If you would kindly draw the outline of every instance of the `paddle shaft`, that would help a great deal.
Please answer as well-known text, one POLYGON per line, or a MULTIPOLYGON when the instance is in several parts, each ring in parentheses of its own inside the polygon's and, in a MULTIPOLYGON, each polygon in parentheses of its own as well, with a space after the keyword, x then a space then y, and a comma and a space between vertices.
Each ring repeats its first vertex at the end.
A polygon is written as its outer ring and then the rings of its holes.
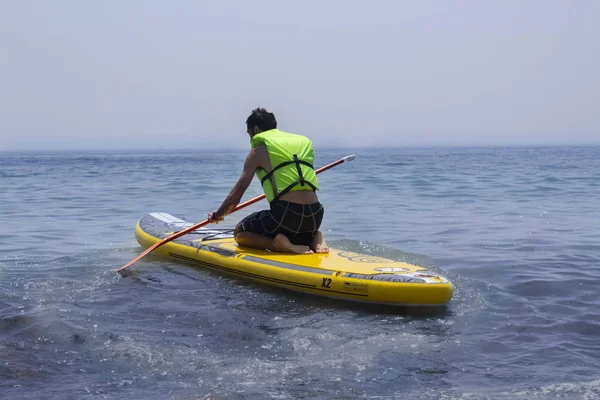
MULTIPOLYGON (((131 266, 148 254, 160 246, 182 236, 207 225, 210 223, 208 219, 176 233, 156 243, 149 247, 139 255, 125 265, 113 271, 119 272, 131 266)), ((316 170, 316 175, 345 162, 354 160, 355 156, 353 155, 349 155, 316 170)), ((229 214, 230 214, 255 203, 265 198, 265 193, 236 206, 229 214)))

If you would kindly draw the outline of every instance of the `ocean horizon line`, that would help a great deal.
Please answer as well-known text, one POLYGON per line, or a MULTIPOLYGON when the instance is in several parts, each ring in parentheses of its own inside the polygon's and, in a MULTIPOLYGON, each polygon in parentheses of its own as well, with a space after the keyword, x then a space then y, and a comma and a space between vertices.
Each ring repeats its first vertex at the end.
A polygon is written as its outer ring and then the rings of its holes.
MULTIPOLYGON (((600 147, 600 143, 575 143, 573 144, 493 144, 485 145, 481 144, 429 145, 397 145, 385 146, 381 145, 367 146, 349 146, 315 145, 316 151, 343 150, 351 151, 368 150, 420 149, 521 149, 544 148, 556 149, 559 148, 571 148, 600 147)), ((171 148, 165 148, 155 147, 147 148, 143 147, 137 148, 133 147, 113 148, 89 148, 51 149, 0 149, 0 154, 51 154, 86 153, 130 153, 134 152, 165 153, 192 153, 204 151, 228 152, 229 151, 234 152, 247 151, 249 147, 237 146, 230 147, 217 147, 179 148, 175 147, 171 148)))

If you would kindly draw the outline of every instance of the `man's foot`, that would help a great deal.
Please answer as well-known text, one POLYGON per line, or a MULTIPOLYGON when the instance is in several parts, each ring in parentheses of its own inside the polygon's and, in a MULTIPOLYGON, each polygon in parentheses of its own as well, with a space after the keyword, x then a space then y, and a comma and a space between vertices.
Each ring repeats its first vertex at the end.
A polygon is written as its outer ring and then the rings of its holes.
POLYGON ((273 245, 276 251, 281 252, 287 253, 304 254, 310 254, 314 252, 307 246, 292 244, 286 236, 282 234, 278 234, 273 240, 273 245))
POLYGON ((319 231, 318 230, 314 237, 313 242, 313 246, 312 246, 316 253, 323 254, 329 253, 329 249, 327 245, 321 232, 319 231))

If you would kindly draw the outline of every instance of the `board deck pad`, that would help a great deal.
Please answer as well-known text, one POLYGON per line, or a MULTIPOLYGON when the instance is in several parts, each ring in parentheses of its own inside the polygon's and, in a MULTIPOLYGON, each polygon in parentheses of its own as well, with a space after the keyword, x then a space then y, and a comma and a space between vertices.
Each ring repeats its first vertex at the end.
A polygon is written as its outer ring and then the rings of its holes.
MULTIPOLYGON (((208 251, 213 251, 224 255, 249 257, 267 262, 274 266, 281 264, 295 265, 301 267, 331 271, 342 271, 350 276, 355 275, 362 275, 363 280, 369 276, 373 279, 393 281, 412 282, 427 281, 440 276, 428 273, 426 268, 402 262, 376 256, 341 250, 331 249, 329 254, 304 254, 300 255, 279 253, 263 250, 246 248, 238 246, 233 237, 233 231, 226 229, 213 229, 201 228, 174 240, 174 242, 208 251)), ((140 226, 147 232, 161 239, 165 238, 179 231, 189 227, 193 224, 168 214, 162 213, 152 213, 140 222, 140 226)))

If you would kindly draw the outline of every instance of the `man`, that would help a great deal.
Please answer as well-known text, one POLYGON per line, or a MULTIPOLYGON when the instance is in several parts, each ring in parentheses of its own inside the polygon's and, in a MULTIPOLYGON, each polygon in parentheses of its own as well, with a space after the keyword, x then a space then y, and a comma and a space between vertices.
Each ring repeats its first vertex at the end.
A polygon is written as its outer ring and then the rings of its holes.
POLYGON ((319 229, 324 215, 324 209, 317 196, 318 184, 316 175, 313 167, 314 151, 311 141, 304 136, 283 132, 277 129, 277 123, 274 115, 263 108, 256 108, 248 118, 246 124, 252 147, 245 161, 242 173, 232 190, 217 211, 212 212, 207 216, 210 222, 218 223, 237 206, 255 174, 261 182, 266 197, 270 204, 270 209, 257 212, 245 217, 236 227, 234 233, 237 243, 243 246, 280 252, 304 254, 328 252, 328 248, 319 229))

